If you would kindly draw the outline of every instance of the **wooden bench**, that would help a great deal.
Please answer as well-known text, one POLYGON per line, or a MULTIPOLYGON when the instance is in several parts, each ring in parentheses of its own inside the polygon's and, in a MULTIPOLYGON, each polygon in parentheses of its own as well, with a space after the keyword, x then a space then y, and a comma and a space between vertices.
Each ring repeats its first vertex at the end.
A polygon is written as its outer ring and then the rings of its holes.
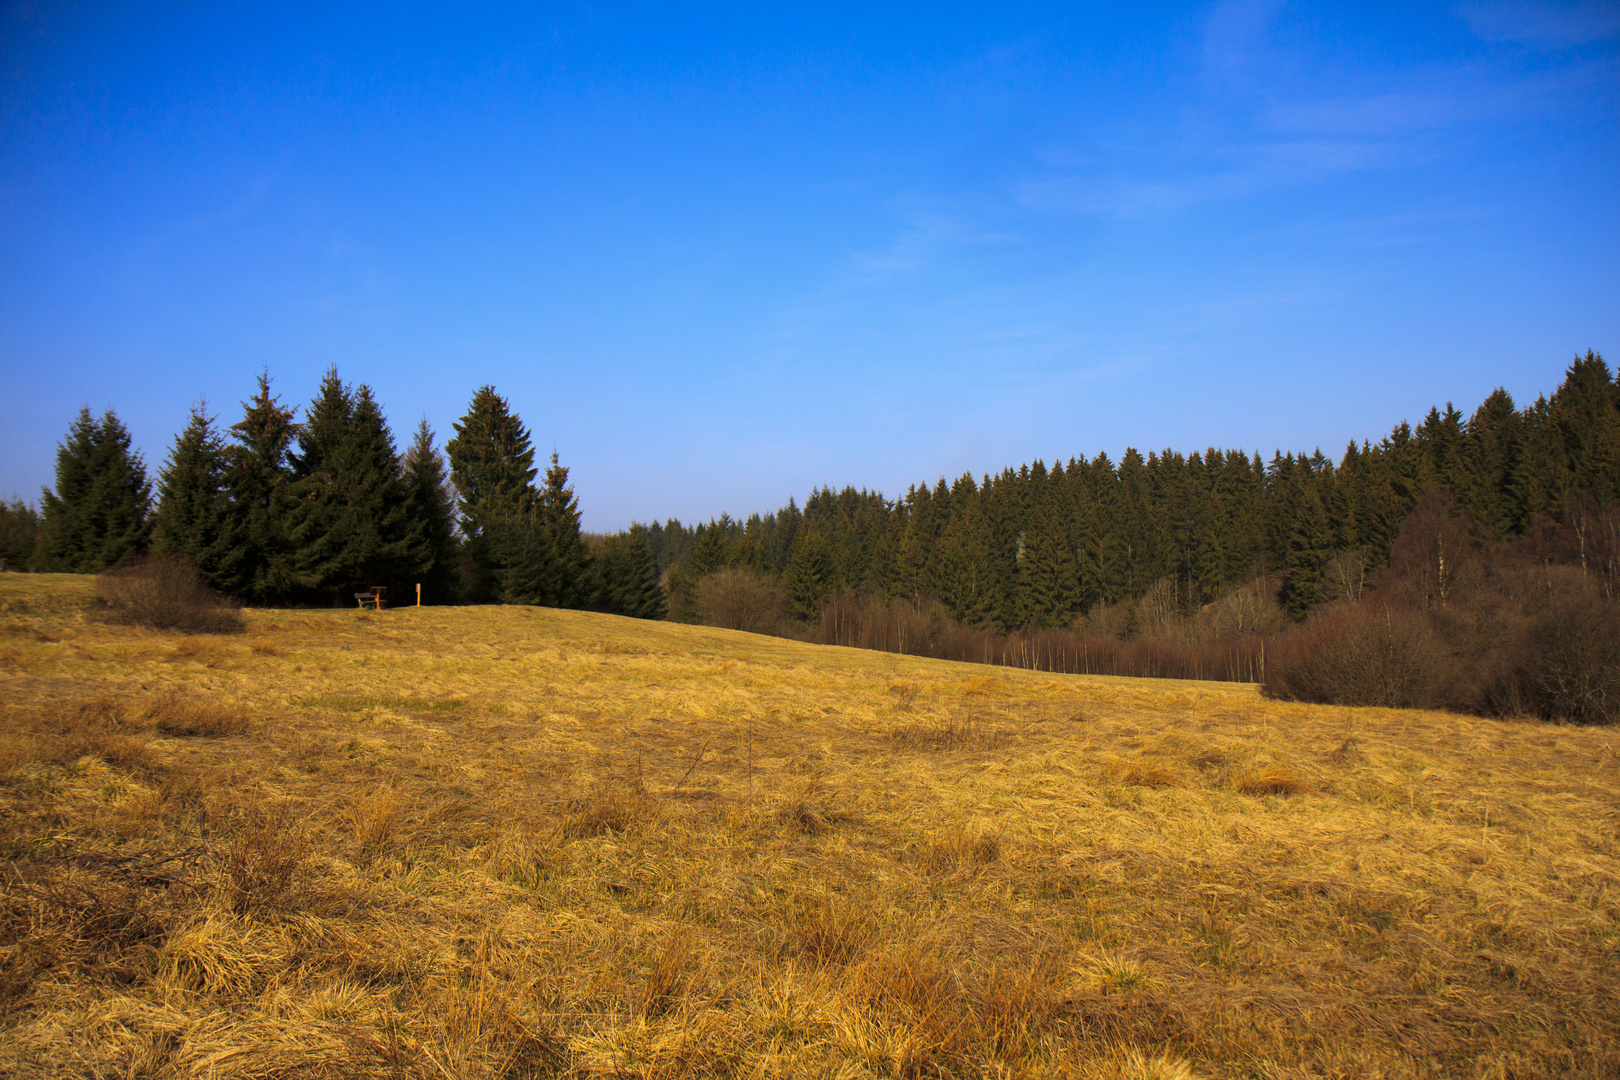
POLYGON ((372 608, 374 610, 382 610, 386 603, 385 596, 387 586, 373 586, 367 591, 354 593, 353 595, 360 609, 372 608))

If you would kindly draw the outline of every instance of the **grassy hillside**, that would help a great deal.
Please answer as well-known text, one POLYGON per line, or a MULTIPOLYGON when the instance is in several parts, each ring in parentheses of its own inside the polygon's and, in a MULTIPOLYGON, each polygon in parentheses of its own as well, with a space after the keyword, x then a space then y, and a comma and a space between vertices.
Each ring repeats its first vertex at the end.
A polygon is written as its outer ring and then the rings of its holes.
POLYGON ((808 1076, 1461 1077, 1612 1076, 1620 1071, 1620 763, 1615 733, 1413 712, 1266 703, 1250 685, 1062 677, 794 643, 733 632, 528 608, 249 612, 246 635, 186 638, 101 625, 84 616, 88 579, 0 574, 0 1074, 163 1077, 808 1076))

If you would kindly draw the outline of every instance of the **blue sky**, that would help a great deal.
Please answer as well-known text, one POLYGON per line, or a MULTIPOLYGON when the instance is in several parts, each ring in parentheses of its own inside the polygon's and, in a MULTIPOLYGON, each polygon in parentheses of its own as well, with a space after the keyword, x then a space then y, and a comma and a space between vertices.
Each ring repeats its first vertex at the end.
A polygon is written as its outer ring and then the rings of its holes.
POLYGON ((1553 389, 1576 352, 1620 353, 1620 4, 1336 5, 1264 3, 1114 6, 490 7, 476 13, 389 6, 10 4, 0 21, 0 490, 34 499, 78 406, 118 410, 154 471, 199 396, 229 424, 264 367, 286 400, 307 401, 326 366, 374 388, 402 442, 421 415, 445 438, 477 386, 492 382, 572 471, 588 529, 770 509, 825 483, 903 493, 908 483, 1125 448, 1340 449, 1449 399, 1468 410, 1498 384, 1524 402, 1553 389))

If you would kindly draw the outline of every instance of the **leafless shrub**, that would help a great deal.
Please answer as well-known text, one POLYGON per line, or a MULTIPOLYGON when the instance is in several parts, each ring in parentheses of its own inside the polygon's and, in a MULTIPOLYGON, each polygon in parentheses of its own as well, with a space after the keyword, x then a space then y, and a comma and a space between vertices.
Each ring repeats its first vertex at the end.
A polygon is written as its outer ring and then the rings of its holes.
POLYGON ((1359 747, 1358 741, 1348 734, 1343 740, 1340 745, 1327 755, 1329 761, 1335 765, 1344 767, 1362 764, 1367 761, 1367 756, 1359 747))
POLYGON ((1209 632, 1218 638, 1234 639, 1280 632, 1288 623, 1287 613, 1277 601, 1277 585, 1274 579, 1262 576, 1229 588, 1203 610, 1201 620, 1209 632))
POLYGON ((234 913, 268 919, 295 914, 307 908, 315 891, 305 864, 313 852, 306 825, 282 810, 254 810, 226 823, 219 853, 217 890, 226 907, 234 913))
POLYGON ((1182 620, 1180 605, 1181 586, 1178 577, 1168 576, 1154 582, 1137 601, 1136 610, 1137 631, 1141 636, 1152 637, 1168 636, 1182 620))
POLYGON ((177 556, 153 556, 104 572, 98 579, 97 594, 102 607, 102 616, 108 621, 190 633, 233 633, 242 631, 244 624, 238 609, 215 593, 196 569, 177 556))
POLYGON ((1335 552, 1323 568, 1321 585, 1322 597, 1329 602, 1359 603, 1365 592, 1371 568, 1369 554, 1365 547, 1335 552))
POLYGON ((781 583, 744 568, 728 567, 709 574, 698 581, 696 587, 696 605, 700 621, 707 625, 756 633, 777 633, 788 618, 788 602, 787 593, 781 583))
POLYGON ((1527 709, 1545 718, 1592 724, 1613 723, 1620 715, 1620 606, 1589 590, 1556 599, 1541 616, 1533 621, 1519 645, 1518 681, 1527 709))
POLYGON ((1437 687, 1442 683, 1449 657, 1424 618, 1414 612, 1364 604, 1324 615, 1276 640, 1267 657, 1263 692, 1271 698, 1345 705, 1372 705, 1404 708, 1432 705, 1437 687))

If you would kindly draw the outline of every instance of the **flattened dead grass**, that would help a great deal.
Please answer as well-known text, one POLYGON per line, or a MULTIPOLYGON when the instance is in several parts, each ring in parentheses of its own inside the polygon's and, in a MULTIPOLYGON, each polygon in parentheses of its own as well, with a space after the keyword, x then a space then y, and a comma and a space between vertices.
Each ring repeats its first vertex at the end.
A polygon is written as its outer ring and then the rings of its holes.
POLYGON ((1600 1077, 1620 1073, 1620 767, 1609 732, 1416 712, 1328 709, 1261 701, 1249 686, 1051 677, 576 613, 507 608, 248 613, 245 640, 190 639, 83 620, 87 578, 0 575, 0 788, 0 1075, 210 1077, 1137 1077, 1600 1077))

